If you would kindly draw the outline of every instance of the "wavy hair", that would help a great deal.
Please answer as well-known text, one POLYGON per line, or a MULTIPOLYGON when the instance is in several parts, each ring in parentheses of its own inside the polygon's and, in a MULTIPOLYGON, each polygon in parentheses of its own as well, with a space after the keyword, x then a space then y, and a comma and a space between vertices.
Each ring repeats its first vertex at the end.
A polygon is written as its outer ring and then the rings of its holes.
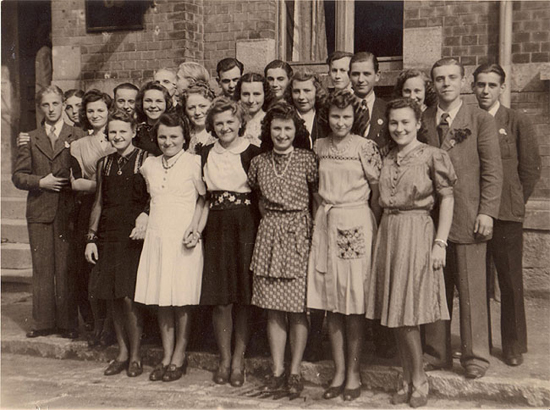
POLYGON ((260 74, 256 73, 247 73, 242 76, 237 84, 235 89, 234 98, 237 102, 241 100, 242 83, 246 83, 261 82, 264 94, 264 102, 262 106, 262 110, 267 111, 267 110, 274 98, 273 92, 266 78, 260 74))
POLYGON ((205 122, 206 127, 206 131, 215 137, 219 138, 215 132, 214 123, 214 117, 218 114, 228 111, 230 111, 234 116, 238 118, 241 123, 241 125, 238 131, 238 136, 244 135, 246 124, 245 116, 244 111, 240 103, 234 100, 224 96, 222 96, 215 99, 212 104, 208 111, 205 122))
POLYGON ((156 90, 162 92, 166 107, 164 112, 171 112, 173 108, 172 98, 170 96, 168 90, 164 86, 159 83, 155 81, 150 81, 143 86, 140 90, 136 98, 135 109, 136 114, 138 122, 147 122, 147 117, 143 109, 143 99, 146 92, 152 90, 156 90))
POLYGON ((111 110, 113 104, 113 100, 108 94, 104 93, 97 89, 92 89, 87 91, 84 95, 82 99, 82 104, 80 108, 79 115, 79 122, 84 130, 89 130, 93 129, 93 128, 86 115, 87 105, 91 103, 99 101, 103 101, 107 107, 107 111, 111 110))
POLYGON ((315 109, 320 110, 324 105, 328 96, 327 92, 322 85, 316 74, 306 71, 300 71, 295 73, 290 82, 285 92, 287 94, 284 98, 288 101, 293 101, 292 94, 294 86, 294 81, 307 81, 311 80, 315 88, 315 109))
MULTIPOLYGON (((417 133, 417 139, 421 142, 426 143, 427 139, 426 130, 423 124, 422 117, 422 109, 420 105, 414 99, 401 97, 402 98, 397 98, 387 103, 386 110, 386 117, 389 121, 389 115, 391 111, 404 108, 409 108, 413 110, 416 120, 420 122, 421 126, 417 133)), ((392 148, 397 144, 391 138, 389 147, 392 148)))
POLYGON ((319 121, 328 136, 332 131, 330 128, 329 121, 330 108, 334 106, 340 109, 343 109, 349 106, 352 106, 354 115, 354 119, 352 128, 350 132, 358 135, 362 135, 362 129, 367 121, 366 114, 366 110, 361 105, 361 100, 354 95, 353 91, 346 89, 339 90, 336 90, 330 94, 321 110, 319 114, 319 121))
POLYGON ((294 148, 310 149, 309 134, 305 126, 305 122, 299 116, 295 108, 290 104, 284 101, 280 101, 273 104, 267 112, 262 122, 261 141, 261 152, 267 152, 273 150, 273 142, 271 136, 271 124, 274 119, 292 120, 296 128, 295 137, 293 141, 294 148))
POLYGON ((403 88, 406 81, 411 78, 419 77, 423 81, 425 89, 425 94, 424 103, 426 107, 430 107, 437 104, 437 95, 432 82, 424 71, 418 69, 412 68, 414 69, 403 70, 399 75, 393 92, 395 100, 396 99, 403 97, 403 88))
POLYGON ((175 112, 164 112, 159 118, 157 122, 153 128, 153 132, 155 136, 155 139, 158 145, 158 131, 161 124, 168 127, 181 127, 184 138, 183 150, 188 150, 190 140, 190 136, 186 125, 181 117, 175 112))
POLYGON ((109 123, 113 121, 121 121, 130 124, 133 131, 135 132, 137 127, 137 122, 134 117, 123 110, 118 109, 111 112, 109 115, 105 131, 105 134, 108 135, 109 129, 109 123))

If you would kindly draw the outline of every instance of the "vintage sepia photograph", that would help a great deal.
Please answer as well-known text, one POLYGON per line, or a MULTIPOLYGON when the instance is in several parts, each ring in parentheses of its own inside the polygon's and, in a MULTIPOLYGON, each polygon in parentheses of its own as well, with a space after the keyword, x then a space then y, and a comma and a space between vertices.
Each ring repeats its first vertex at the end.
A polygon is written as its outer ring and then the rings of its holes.
POLYGON ((540 0, 1 0, 1 179, 0 410, 69 409, 339 409, 354 408, 513 409, 550 407, 550 1, 540 0))

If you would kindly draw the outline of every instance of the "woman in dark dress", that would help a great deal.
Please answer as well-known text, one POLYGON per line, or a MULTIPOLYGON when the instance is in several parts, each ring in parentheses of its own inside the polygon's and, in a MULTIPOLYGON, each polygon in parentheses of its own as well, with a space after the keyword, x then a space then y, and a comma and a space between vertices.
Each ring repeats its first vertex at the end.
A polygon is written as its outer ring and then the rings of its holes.
POLYGON ((148 198, 145 182, 139 171, 141 165, 147 156, 147 152, 135 147, 133 143, 136 127, 134 119, 126 113, 120 111, 111 115, 107 127, 107 135, 116 152, 102 159, 98 163, 96 195, 91 215, 86 250, 86 260, 95 265, 92 274, 90 292, 96 299, 107 300, 112 313, 119 350, 118 356, 105 371, 104 375, 114 375, 126 370, 129 377, 139 376, 142 372, 140 352, 140 342, 142 331, 141 314, 133 300, 137 270, 143 242, 132 239, 135 235, 133 231, 136 219, 144 208, 148 198))

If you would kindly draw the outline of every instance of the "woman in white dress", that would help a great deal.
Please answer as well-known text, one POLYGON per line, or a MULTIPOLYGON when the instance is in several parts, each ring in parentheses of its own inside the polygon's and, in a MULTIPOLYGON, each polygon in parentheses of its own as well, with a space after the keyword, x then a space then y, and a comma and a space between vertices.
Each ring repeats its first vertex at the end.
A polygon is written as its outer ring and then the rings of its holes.
POLYGON ((204 206, 205 187, 201 177, 201 158, 183 150, 189 141, 184 136, 184 125, 176 114, 163 114, 159 119, 157 127, 157 142, 163 154, 158 157, 150 157, 145 161, 140 170, 146 181, 151 198, 150 211, 144 245, 140 260, 136 282, 135 301, 143 304, 159 306, 158 317, 164 353, 162 362, 158 364, 150 375, 150 380, 174 381, 180 378, 186 372, 187 364, 186 350, 190 331, 190 306, 199 304, 201 289, 203 261, 202 246, 198 246, 200 235, 198 226, 204 206))

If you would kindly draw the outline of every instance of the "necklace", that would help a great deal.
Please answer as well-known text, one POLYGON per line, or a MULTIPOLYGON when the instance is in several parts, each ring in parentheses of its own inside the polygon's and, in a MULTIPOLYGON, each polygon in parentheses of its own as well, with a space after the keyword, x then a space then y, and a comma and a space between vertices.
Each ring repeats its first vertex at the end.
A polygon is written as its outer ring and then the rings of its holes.
POLYGON ((162 155, 161 161, 162 165, 165 170, 167 170, 175 166, 175 165, 181 156, 182 156, 183 151, 183 149, 179 155, 178 156, 173 162, 170 166, 168 163, 168 160, 163 156, 162 155))
POLYGON ((122 175, 122 170, 130 160, 136 150, 134 147, 134 150, 126 157, 125 157, 121 155, 117 161, 118 170, 117 171, 117 175, 122 175), (123 163, 121 166, 121 162, 123 163))
POLYGON ((331 151, 335 154, 340 154, 346 151, 347 151, 352 139, 351 138, 349 134, 344 138, 346 139, 343 144, 341 142, 340 147, 340 148, 337 147, 334 141, 334 137, 330 137, 330 151, 331 151))
POLYGON ((284 169, 280 175, 278 172, 277 172, 275 163, 274 158, 275 153, 272 153, 271 159, 273 171, 274 171, 276 177, 281 178, 284 176, 292 160, 292 155, 293 157, 294 150, 292 150, 289 155, 289 158, 287 163, 284 169))

